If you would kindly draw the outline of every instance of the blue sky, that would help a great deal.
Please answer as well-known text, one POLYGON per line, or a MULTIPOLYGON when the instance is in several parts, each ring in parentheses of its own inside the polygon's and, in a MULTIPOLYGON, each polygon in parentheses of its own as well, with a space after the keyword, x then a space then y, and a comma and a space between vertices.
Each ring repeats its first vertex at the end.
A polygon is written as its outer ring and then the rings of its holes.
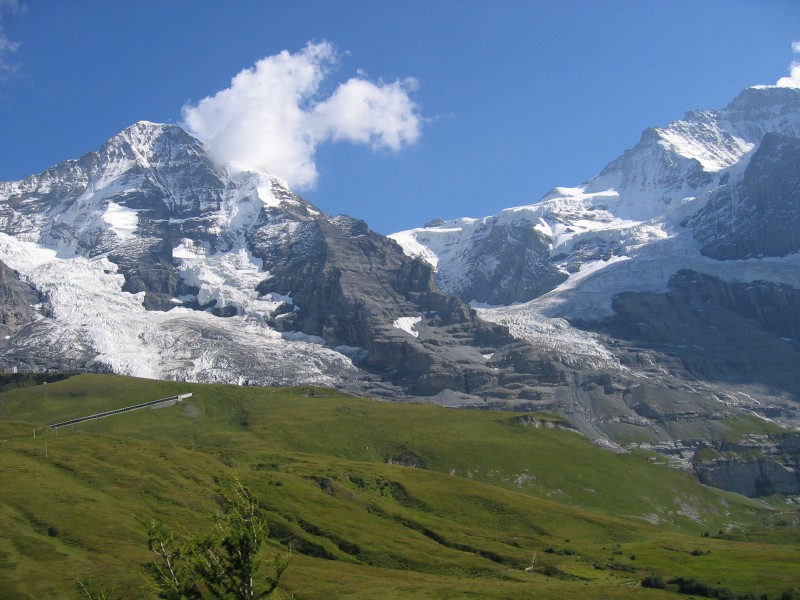
MULTIPOLYGON (((485 216, 510 206, 532 203, 556 185, 578 185, 639 140, 643 128, 664 125, 696 108, 721 108, 747 85, 772 84, 789 73, 793 41, 800 39, 800 3, 795 0, 711 0, 415 1, 176 1, 96 2, 72 0, 0 0, 0 180, 15 180, 99 147, 106 139, 138 120, 182 123, 191 107, 229 87, 237 73, 285 50, 295 57, 327 40, 330 51, 320 80, 298 107, 331 106, 323 126, 316 119, 314 148, 305 152, 316 173, 297 191, 330 214, 346 213, 365 220, 383 234, 418 226, 435 217, 485 216), (343 130, 344 101, 324 103, 351 81, 369 82, 371 94, 392 89, 410 102, 401 109, 419 119, 394 145, 388 136, 398 131, 343 130), (371 141, 358 140, 364 131, 371 141)), ((254 144, 253 152, 265 152, 264 145, 254 144)))

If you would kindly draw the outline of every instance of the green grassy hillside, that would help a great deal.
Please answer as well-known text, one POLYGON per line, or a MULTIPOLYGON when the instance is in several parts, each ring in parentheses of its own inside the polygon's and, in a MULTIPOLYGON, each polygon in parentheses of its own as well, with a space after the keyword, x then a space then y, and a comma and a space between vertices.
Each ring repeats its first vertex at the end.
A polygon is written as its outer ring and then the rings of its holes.
MULTIPOLYGON (((290 545, 294 554, 283 587, 297 599, 358 598, 583 598, 676 597, 672 592, 639 587, 646 575, 694 578, 731 590, 779 597, 782 590, 800 586, 800 549, 795 514, 777 499, 766 503, 707 488, 648 454, 617 455, 594 447, 578 434, 556 428, 529 427, 518 413, 451 410, 429 405, 382 403, 318 389, 274 389, 195 385, 105 376, 81 376, 54 383, 9 390, 0 397, 0 598, 78 598, 77 580, 121 598, 149 598, 141 565, 148 560, 144 522, 157 517, 178 531, 197 532, 208 526, 207 514, 216 508, 214 479, 236 474, 258 494, 269 514, 274 544, 290 545), (128 413, 45 434, 47 424, 189 391, 194 397, 169 408, 128 413)), ((555 418, 538 415, 539 422, 555 418)))

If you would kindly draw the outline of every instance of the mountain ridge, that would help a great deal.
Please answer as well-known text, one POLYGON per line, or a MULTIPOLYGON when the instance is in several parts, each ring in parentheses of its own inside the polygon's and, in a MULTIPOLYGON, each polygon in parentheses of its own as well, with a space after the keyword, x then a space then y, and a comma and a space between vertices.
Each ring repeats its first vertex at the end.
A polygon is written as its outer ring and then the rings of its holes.
MULTIPOLYGON (((323 385, 377 398, 432 401, 448 406, 557 411, 597 444, 619 450, 643 447, 660 451, 686 470, 696 470, 692 460, 698 448, 720 446, 739 430, 756 427, 752 412, 787 426, 800 425, 797 395, 779 367, 769 381, 750 377, 758 364, 734 348, 739 338, 712 334, 720 324, 737 329, 750 322, 752 298, 769 298, 780 310, 755 323, 775 365, 795 365, 795 347, 768 326, 795 306, 788 291, 800 288, 799 255, 720 261, 702 254, 693 235, 708 225, 690 220, 738 185, 769 186, 772 170, 746 168, 762 146, 734 134, 781 128, 788 134, 800 129, 800 91, 775 93, 747 92, 722 111, 695 111, 685 126, 647 130, 638 144, 580 188, 557 188, 535 204, 508 209, 485 219, 455 219, 386 238, 355 218, 329 215, 292 192, 283 180, 266 173, 237 171, 214 164, 202 143, 177 126, 140 122, 113 137, 98 150, 18 182, 0 183, 0 262, 18 274, 5 277, 37 295, 11 293, 9 297, 38 300, 30 310, 16 312, 2 346, 4 367, 78 369, 166 379, 258 385, 323 385), (646 308, 678 303, 665 327, 646 308), (761 280, 772 284, 755 296, 731 285, 761 280), (669 336, 672 330, 690 339, 695 330, 714 343, 705 347, 669 336), (744 109, 763 117, 755 124, 745 124, 744 109), (737 126, 725 136, 717 125, 726 119, 737 126), (692 280, 703 298, 681 284, 692 280), (716 312, 694 305, 709 301, 716 312)), ((793 151, 763 149, 791 173, 793 151)), ((759 442, 765 449, 777 443, 768 436, 759 442)), ((756 478, 765 470, 745 465, 756 478)))
MULTIPOLYGON (((481 219, 457 219, 439 222, 435 226, 399 232, 390 236, 401 244, 409 256, 419 256, 439 269, 438 278, 443 289, 460 296, 466 301, 503 305, 528 301, 541 294, 504 294, 494 289, 494 302, 486 296, 467 297, 461 290, 474 291, 468 286, 460 285, 472 270, 480 270, 480 266, 462 265, 453 254, 465 254, 472 245, 479 246, 486 233, 480 230, 495 224, 506 228, 517 223, 529 223, 533 229, 550 239, 551 264, 530 273, 540 276, 553 266, 574 274, 584 264, 625 254, 628 246, 636 247, 674 235, 683 220, 698 209, 710 192, 743 176, 744 169, 767 132, 800 138, 800 89, 765 88, 747 88, 722 111, 689 111, 689 120, 677 121, 665 128, 646 129, 638 144, 607 165, 600 174, 576 188, 555 188, 535 203, 507 209, 495 215, 481 219), (716 163, 712 170, 706 170, 696 156, 700 147, 718 146, 721 139, 728 152, 727 160, 716 163), (679 132, 684 143, 678 144, 677 135, 665 138, 664 132, 679 132), (698 120, 703 116, 712 120, 711 124, 698 120)), ((550 290, 564 282, 554 279, 550 290)))

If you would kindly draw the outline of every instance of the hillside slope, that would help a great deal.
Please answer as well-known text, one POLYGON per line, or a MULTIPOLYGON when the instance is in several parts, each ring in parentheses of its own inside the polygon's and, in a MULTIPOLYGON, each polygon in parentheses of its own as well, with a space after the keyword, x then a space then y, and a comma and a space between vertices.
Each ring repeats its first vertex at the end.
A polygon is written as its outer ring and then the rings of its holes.
POLYGON ((800 544, 791 535, 797 516, 784 505, 759 502, 705 487, 647 455, 617 455, 594 448, 582 437, 549 425, 551 417, 492 411, 451 411, 431 405, 401 405, 353 398, 318 388, 279 389, 206 386, 100 376, 77 376, 61 382, 0 393, 0 436, 2 440, 0 520, 5 534, 0 542, 1 596, 78 598, 75 580, 111 591, 115 597, 141 597, 144 584, 138 565, 148 560, 142 519, 161 518, 178 531, 196 532, 205 525, 198 515, 215 508, 213 477, 228 478, 234 470, 256 492, 268 511, 275 543, 291 544, 294 555, 284 586, 298 599, 327 598, 340 594, 355 598, 433 598, 477 594, 485 598, 664 597, 664 592, 638 587, 645 575, 694 577, 735 591, 776 594, 797 584, 800 544), (189 391, 194 397, 172 407, 124 414, 44 436, 44 423, 189 391))

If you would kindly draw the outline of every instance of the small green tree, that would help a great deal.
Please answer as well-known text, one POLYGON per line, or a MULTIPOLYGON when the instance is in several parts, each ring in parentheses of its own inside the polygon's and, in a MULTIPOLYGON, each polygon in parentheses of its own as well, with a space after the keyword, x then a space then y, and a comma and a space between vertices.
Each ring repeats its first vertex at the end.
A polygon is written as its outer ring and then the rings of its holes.
POLYGON ((269 533, 268 524, 258 503, 251 491, 235 478, 229 492, 225 494, 222 513, 215 516, 213 532, 197 544, 195 562, 197 571, 213 597, 221 599, 253 600, 269 596, 277 589, 281 578, 288 565, 288 561, 274 556, 267 558, 262 550, 269 533))
POLYGON ((267 597, 275 592, 288 565, 288 554, 284 556, 268 555, 265 545, 269 532, 268 523, 255 495, 235 476, 232 482, 221 489, 222 501, 221 512, 212 516, 214 526, 208 535, 195 537, 185 542, 179 541, 160 524, 154 521, 148 527, 148 547, 158 557, 146 568, 160 598, 166 600, 192 600, 204 598, 206 591, 211 597, 221 600, 254 600, 267 597))
POLYGON ((91 585, 82 580, 78 580, 76 584, 82 595, 88 600, 112 600, 112 596, 104 590, 97 592, 94 589, 91 585))
POLYGON ((144 568, 150 577, 159 598, 165 600, 196 600, 202 598, 196 583, 196 572, 194 564, 194 544, 177 541, 173 533, 165 529, 162 523, 154 520, 147 525, 148 543, 148 549, 158 557, 144 568))

